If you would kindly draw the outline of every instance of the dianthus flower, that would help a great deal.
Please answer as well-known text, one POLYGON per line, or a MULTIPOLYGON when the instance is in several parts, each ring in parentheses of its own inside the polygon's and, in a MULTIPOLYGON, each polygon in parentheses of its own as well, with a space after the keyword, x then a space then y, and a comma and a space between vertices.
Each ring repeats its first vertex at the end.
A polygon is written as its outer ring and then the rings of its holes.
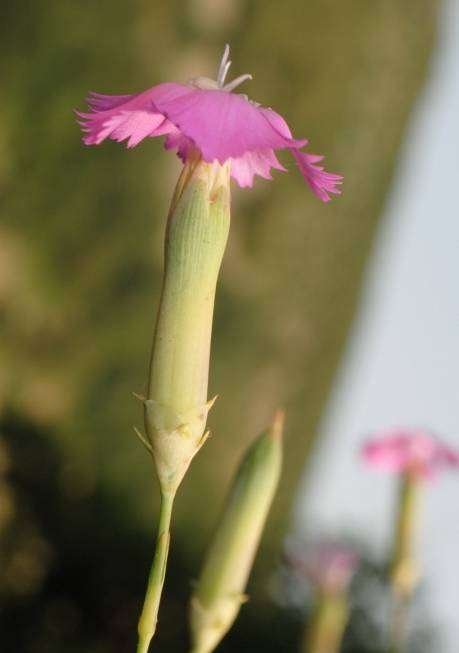
POLYGON ((108 138, 120 142, 126 140, 128 149, 134 147, 147 137, 165 136, 165 148, 175 150, 184 163, 198 151, 204 162, 230 163, 231 175, 241 187, 252 187, 255 174, 271 180, 271 169, 286 171, 276 157, 275 150, 288 149, 294 157, 302 175, 316 196, 326 203, 331 199, 330 194, 341 194, 338 186, 342 181, 342 176, 326 172, 318 163, 324 157, 301 151, 309 142, 305 139, 295 140, 285 120, 271 108, 265 108, 245 96, 232 92, 244 81, 252 78, 247 73, 226 84, 226 77, 231 64, 227 44, 219 68, 216 80, 200 77, 190 80, 188 84, 164 83, 152 87, 138 94, 128 95, 105 95, 92 92, 87 100, 90 109, 88 113, 76 112, 85 135, 83 140, 86 145, 97 145, 108 138))
POLYGON ((300 542, 291 544, 287 553, 287 558, 296 574, 305 578, 318 590, 323 593, 337 594, 346 590, 357 568, 359 560, 356 552, 344 544, 330 540, 324 540, 306 545, 300 542))
POLYGON ((288 559, 298 577, 305 578, 312 584, 314 591, 314 607, 304 635, 304 642, 301 649, 310 653, 338 653, 341 649, 341 644, 349 615, 348 589, 358 564, 358 557, 355 551, 336 541, 324 540, 306 545, 299 540, 291 547, 287 554, 288 559))
POLYGON ((441 470, 449 468, 459 468, 459 452, 442 442, 433 434, 425 430, 412 428, 395 428, 383 431, 367 442, 362 448, 361 454, 365 462, 370 466, 385 471, 403 473, 411 473, 423 478, 434 478, 441 470))

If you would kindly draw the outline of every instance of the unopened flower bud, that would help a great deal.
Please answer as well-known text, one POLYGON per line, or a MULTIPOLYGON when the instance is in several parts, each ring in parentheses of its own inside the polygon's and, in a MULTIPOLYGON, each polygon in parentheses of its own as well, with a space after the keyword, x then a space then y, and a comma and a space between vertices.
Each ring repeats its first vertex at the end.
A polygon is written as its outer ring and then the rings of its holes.
POLYGON ((233 483, 222 518, 206 556, 203 568, 191 602, 190 619, 193 653, 209 653, 214 650, 235 621, 241 605, 246 599, 244 592, 265 523, 277 486, 281 469, 283 414, 279 412, 270 428, 256 439, 244 457, 233 483))

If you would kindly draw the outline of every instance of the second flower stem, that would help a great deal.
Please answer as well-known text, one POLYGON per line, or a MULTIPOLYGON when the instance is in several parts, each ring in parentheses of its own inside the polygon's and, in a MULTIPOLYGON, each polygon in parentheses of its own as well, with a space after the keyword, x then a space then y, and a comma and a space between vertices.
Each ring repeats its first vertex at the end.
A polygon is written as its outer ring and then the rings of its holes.
POLYGON ((147 653, 151 641, 156 629, 157 618, 159 606, 166 570, 170 538, 170 528, 173 504, 176 493, 162 493, 161 498, 160 511, 155 553, 148 580, 147 588, 143 607, 138 626, 138 642, 137 653, 147 653))
POLYGON ((408 472, 400 479, 399 500, 399 507, 394 536, 394 546, 391 567, 392 613, 389 652, 394 653, 403 653, 406 649, 407 645, 409 609, 412 598, 418 579, 418 569, 413 549, 418 525, 418 511, 419 495, 421 487, 419 479, 415 472, 408 472))
POLYGON ((408 619, 409 603, 409 598, 407 597, 394 596, 393 599, 392 612, 393 610, 390 636, 389 653, 403 653, 406 649, 408 619))

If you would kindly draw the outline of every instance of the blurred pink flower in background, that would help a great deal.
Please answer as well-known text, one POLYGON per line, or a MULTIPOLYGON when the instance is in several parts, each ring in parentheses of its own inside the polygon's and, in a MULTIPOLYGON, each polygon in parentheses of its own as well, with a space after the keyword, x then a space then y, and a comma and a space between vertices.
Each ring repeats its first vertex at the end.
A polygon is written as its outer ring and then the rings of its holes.
POLYGON ((83 140, 86 145, 97 145, 108 138, 120 142, 127 139, 127 147, 134 147, 147 137, 166 136, 165 149, 175 149, 184 163, 192 152, 198 151, 203 160, 210 163, 217 161, 221 164, 230 162, 232 176, 241 187, 252 187, 255 174, 271 180, 271 168, 286 171, 276 157, 275 150, 288 149, 295 159, 304 178, 316 196, 326 203, 330 200, 330 194, 341 194, 338 186, 342 181, 342 176, 326 172, 318 163, 324 157, 300 151, 309 142, 305 139, 295 140, 286 122, 278 113, 231 91, 252 76, 243 75, 229 83, 224 83, 230 66, 228 45, 226 46, 216 80, 200 77, 192 80, 187 84, 163 83, 134 95, 106 95, 91 93, 87 100, 90 109, 88 113, 76 112, 85 135, 83 140))
POLYGON ((368 466, 385 471, 399 473, 409 472, 426 479, 433 479, 442 469, 453 468, 459 468, 459 452, 446 444, 442 443, 434 434, 422 429, 401 427, 382 431, 363 445, 361 455, 364 461, 368 466))
POLYGON ((297 576, 305 578, 313 585, 314 589, 324 594, 340 594, 346 591, 358 566, 359 557, 355 550, 345 544, 328 540, 324 540, 308 544, 300 541, 290 542, 287 548, 286 557, 292 569, 297 576))

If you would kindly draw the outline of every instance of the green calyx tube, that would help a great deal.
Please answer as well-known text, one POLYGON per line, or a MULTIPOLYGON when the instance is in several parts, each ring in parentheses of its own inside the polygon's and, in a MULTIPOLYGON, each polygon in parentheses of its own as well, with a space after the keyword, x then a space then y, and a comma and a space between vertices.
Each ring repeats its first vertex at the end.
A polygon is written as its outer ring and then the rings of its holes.
POLYGON ((206 439, 205 429, 208 412, 213 402, 208 400, 207 396, 211 335, 216 284, 228 236, 230 221, 230 188, 229 165, 208 164, 196 157, 187 161, 178 182, 169 212, 165 243, 165 265, 161 297, 153 343, 146 397, 141 397, 144 407, 146 437, 138 435, 152 455, 161 490, 161 504, 155 554, 148 582, 145 600, 138 628, 139 637, 137 653, 146 653, 155 631, 160 599, 165 575, 170 537, 169 533, 174 499, 178 488, 193 458, 206 439))
POLYGON ((283 414, 279 412, 270 428, 255 440, 242 461, 235 478, 219 525, 207 554, 190 606, 190 623, 192 643, 192 653, 211 653, 221 641, 236 619, 241 605, 246 599, 244 592, 268 513, 277 487, 281 469, 283 414))
POLYGON ((151 444, 162 493, 175 493, 193 457, 203 442, 207 415, 212 402, 208 402, 207 394, 211 337, 215 290, 222 259, 227 242, 230 220, 229 167, 192 160, 186 164, 174 198, 168 221, 165 246, 165 266, 161 298, 152 351, 147 396, 144 403, 146 433, 151 444))

